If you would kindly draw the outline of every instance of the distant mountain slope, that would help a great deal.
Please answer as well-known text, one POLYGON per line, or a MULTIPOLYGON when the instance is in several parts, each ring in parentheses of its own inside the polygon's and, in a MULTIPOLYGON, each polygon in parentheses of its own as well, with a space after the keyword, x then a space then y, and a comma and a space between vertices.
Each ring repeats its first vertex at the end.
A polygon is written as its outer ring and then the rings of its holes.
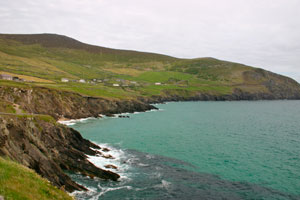
POLYGON ((152 53, 136 52, 138 51, 121 50, 108 48, 87 44, 86 44, 72 38, 66 36, 54 34, 0 34, 0 38, 7 40, 14 40, 22 43, 26 45, 39 44, 43 46, 43 47, 58 48, 66 48, 71 49, 84 50, 93 53, 116 54, 132 56, 138 56, 136 55, 150 59, 160 58, 161 59, 172 59, 172 57, 159 54, 152 53))
POLYGON ((74 91, 85 95, 122 98, 128 98, 140 96, 148 97, 155 96, 174 96, 187 98, 197 96, 201 94, 218 95, 238 95, 233 99, 246 99, 251 97, 254 99, 291 99, 300 98, 300 84, 289 78, 261 69, 248 66, 242 64, 218 60, 213 58, 181 59, 159 54, 133 51, 111 49, 82 43, 69 37, 53 34, 36 34, 28 35, 0 34, 0 71, 8 72, 16 74, 31 76, 56 82, 56 84, 43 84, 43 86, 74 91), (61 83, 60 78, 67 78, 71 80, 75 80, 84 79, 91 82, 92 79, 101 80, 109 80, 104 83, 97 82, 93 84, 61 83), (119 85, 118 87, 112 87, 113 83, 119 85), (158 82, 159 86, 154 84, 158 82))

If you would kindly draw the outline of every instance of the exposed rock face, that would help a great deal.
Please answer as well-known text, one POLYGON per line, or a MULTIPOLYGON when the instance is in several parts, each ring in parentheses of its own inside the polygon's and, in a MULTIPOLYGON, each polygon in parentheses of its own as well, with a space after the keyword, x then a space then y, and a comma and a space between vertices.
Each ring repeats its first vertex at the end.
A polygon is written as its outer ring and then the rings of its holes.
MULTIPOLYGON (((0 115, 0 155, 8 157, 34 170, 58 187, 64 187, 67 191, 80 190, 84 190, 85 188, 72 181, 62 170, 67 170, 80 173, 92 177, 96 176, 104 179, 117 180, 119 175, 109 171, 100 169, 95 166, 87 160, 87 155, 95 155, 98 153, 90 148, 99 149, 100 147, 82 138, 80 134, 76 131, 63 125, 45 121, 36 116, 32 118, 10 115, 11 116, 0 115)), ((102 98, 85 97, 75 93, 59 91, 45 88, 26 88, 8 87, 0 86, 0 96, 1 100, 11 104, 16 105, 27 113, 42 114, 50 115, 56 119, 64 118, 75 119, 89 117, 97 117, 101 114, 110 115, 116 113, 140 111, 144 111, 156 108, 152 106, 136 100, 110 100, 102 98)), ((114 159, 109 155, 104 155, 108 159, 114 159)))
POLYGON ((90 148, 99 149, 100 147, 82 138, 80 134, 76 131, 63 125, 44 121, 37 116, 32 118, 16 116, 0 116, 0 156, 6 156, 34 170, 41 175, 46 178, 55 185, 59 187, 63 187, 70 192, 74 190, 86 190, 83 186, 79 185, 70 179, 62 170, 68 170, 92 177, 96 176, 103 179, 117 180, 119 175, 109 171, 100 169, 95 166, 87 160, 87 155, 94 155, 98 153, 90 148))
MULTIPOLYGON (((50 115, 56 119, 64 118, 75 119, 89 117, 98 117, 99 114, 110 115, 117 113, 144 111, 156 108, 148 103, 161 103, 167 101, 195 101, 199 100, 206 101, 243 100, 300 99, 300 88, 299 84, 291 79, 262 70, 257 69, 256 71, 246 72, 243 75, 248 84, 235 86, 231 94, 220 95, 209 93, 198 92, 191 95, 187 91, 186 95, 175 95, 167 91, 160 95, 149 97, 139 97, 135 100, 120 100, 90 97, 86 97, 72 92, 65 92, 46 88, 36 87, 21 88, 4 86, 0 86, 0 99, 13 105, 18 108, 19 112, 23 110, 28 113, 43 114, 50 115), (251 90, 247 87, 255 88, 257 83, 257 90, 251 90), (260 81, 259 85, 256 81, 260 81)), ((78 132, 65 126, 43 120, 37 116, 33 118, 12 116, 0 116, 0 155, 9 157, 33 169, 58 187, 65 187, 66 191, 80 190, 84 190, 85 188, 72 181, 62 170, 68 170, 81 173, 92 177, 96 176, 105 179, 117 180, 120 176, 110 171, 99 169, 87 160, 86 154, 91 155, 97 155, 97 152, 89 148, 99 149, 100 147, 82 138, 78 132)), ((112 160, 110 154, 101 156, 112 160)))
POLYGON ((45 88, 35 87, 37 88, 19 88, 0 86, 0 97, 1 99, 21 106, 19 107, 29 113, 41 114, 45 114, 50 115, 56 119, 64 118, 75 119, 90 117, 97 117, 101 114, 108 115, 116 113, 143 111, 155 109, 155 107, 137 100, 114 100, 101 98, 89 97, 85 97, 75 93, 61 91, 45 88))

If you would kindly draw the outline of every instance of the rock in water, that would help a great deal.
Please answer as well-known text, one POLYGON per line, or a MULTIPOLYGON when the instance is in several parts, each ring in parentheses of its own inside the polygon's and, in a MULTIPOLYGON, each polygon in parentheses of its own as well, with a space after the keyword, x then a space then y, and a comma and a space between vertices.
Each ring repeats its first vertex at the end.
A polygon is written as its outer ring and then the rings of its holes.
POLYGON ((110 169, 118 169, 115 165, 107 164, 109 165, 105 165, 104 167, 110 169))

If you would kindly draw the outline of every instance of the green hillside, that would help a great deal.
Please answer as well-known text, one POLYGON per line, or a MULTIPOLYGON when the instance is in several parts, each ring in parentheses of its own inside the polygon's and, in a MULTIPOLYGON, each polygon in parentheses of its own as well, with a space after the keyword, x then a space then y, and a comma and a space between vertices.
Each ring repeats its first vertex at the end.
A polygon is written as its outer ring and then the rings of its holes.
POLYGON ((0 195, 2 196, 7 200, 14 200, 37 199, 35 200, 60 199, 74 199, 61 190, 56 188, 50 184, 47 180, 42 178, 33 171, 21 165, 11 161, 4 159, 0 156, 0 195))
MULTIPOLYGON (((0 73, 11 73, 18 76, 25 75, 34 82, 30 82, 19 83, 22 87, 29 84, 77 92, 89 96, 97 96, 117 98, 134 98, 137 96, 146 96, 172 94, 184 96, 192 96, 198 92, 220 95, 232 94, 235 88, 247 92, 272 93, 269 82, 272 81, 290 88, 298 88, 299 84, 291 79, 281 76, 256 68, 251 67, 241 64, 218 60, 213 58, 185 59, 180 59, 168 56, 157 54, 123 50, 117 50, 85 44, 73 39, 63 36, 52 34, 20 35, 10 35, 0 34, 0 73), (62 77, 71 80, 66 83, 61 82, 62 77), (79 83, 78 79, 85 79, 86 83, 79 83), (113 84, 118 84, 118 86, 113 86, 113 84)), ((1 84, 8 84, 7 81, 1 81, 1 84)))

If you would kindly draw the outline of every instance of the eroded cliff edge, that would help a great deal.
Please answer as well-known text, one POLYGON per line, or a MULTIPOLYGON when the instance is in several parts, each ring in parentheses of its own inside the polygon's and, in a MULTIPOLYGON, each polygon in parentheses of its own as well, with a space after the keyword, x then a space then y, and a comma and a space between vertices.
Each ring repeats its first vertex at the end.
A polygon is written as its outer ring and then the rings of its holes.
POLYGON ((23 88, 4 86, 0 86, 0 99, 14 104, 27 113, 44 114, 49 115, 58 120, 59 118, 75 119, 91 117, 99 117, 100 114, 107 115, 127 112, 144 111, 152 109, 155 109, 155 107, 146 103, 133 99, 120 100, 116 99, 107 99, 103 98, 82 96, 82 95, 76 93, 40 87, 33 87, 23 88))
POLYGON ((254 74, 247 74, 245 75, 249 80, 266 78, 267 80, 262 85, 257 86, 256 90, 250 90, 248 85, 239 85, 234 88, 231 94, 218 94, 207 92, 192 92, 182 89, 183 90, 164 91, 161 95, 153 96, 128 98, 123 100, 83 96, 77 93, 47 88, 31 86, 23 87, 0 86, 0 103, 3 107, 0 113, 7 112, 4 107, 10 108, 11 115, 0 115, 0 152, 1 156, 6 156, 34 170, 58 187, 64 187, 67 191, 82 190, 86 189, 73 181, 66 175, 63 170, 68 170, 92 177, 96 176, 105 179, 117 180, 119 176, 116 174, 106 170, 99 169, 87 160, 87 155, 97 155, 97 151, 100 147, 82 138, 79 132, 55 122, 59 119, 76 119, 90 117, 98 117, 103 114, 108 115, 118 113, 143 111, 156 108, 148 103, 161 103, 167 101, 216 100, 252 100, 275 99, 300 99, 300 87, 298 83, 290 79, 279 76, 264 71, 260 71, 254 74), (42 115, 50 115, 50 118, 42 115))
POLYGON ((64 188, 70 192, 77 190, 85 190, 85 188, 71 180, 69 176, 65 174, 64 170, 80 173, 86 176, 94 177, 98 177, 102 179, 118 180, 119 175, 109 171, 98 168, 88 161, 87 155, 97 155, 101 156, 100 147, 83 138, 77 131, 64 125, 56 123, 56 120, 63 118, 75 119, 87 117, 97 117, 101 114, 110 114, 126 112, 143 111, 156 108, 152 106, 136 100, 116 100, 100 98, 85 97, 75 93, 36 87, 21 88, 15 87, 0 86, 0 156, 5 156, 26 166, 34 170, 39 174, 46 178, 55 186, 64 188))
POLYGON ((56 123, 49 118, 42 116, 35 116, 8 115, 4 116, 0 116, 0 155, 9 157, 9 158, 35 170, 39 174, 46 178, 57 187, 63 187, 68 191, 81 190, 85 190, 85 188, 71 180, 70 177, 65 174, 63 170, 68 170, 92 177, 96 176, 104 179, 117 180, 120 176, 112 172, 100 169, 95 166, 87 160, 87 155, 96 155, 97 151, 100 147, 81 137, 81 136, 77 131, 62 125, 56 123))

